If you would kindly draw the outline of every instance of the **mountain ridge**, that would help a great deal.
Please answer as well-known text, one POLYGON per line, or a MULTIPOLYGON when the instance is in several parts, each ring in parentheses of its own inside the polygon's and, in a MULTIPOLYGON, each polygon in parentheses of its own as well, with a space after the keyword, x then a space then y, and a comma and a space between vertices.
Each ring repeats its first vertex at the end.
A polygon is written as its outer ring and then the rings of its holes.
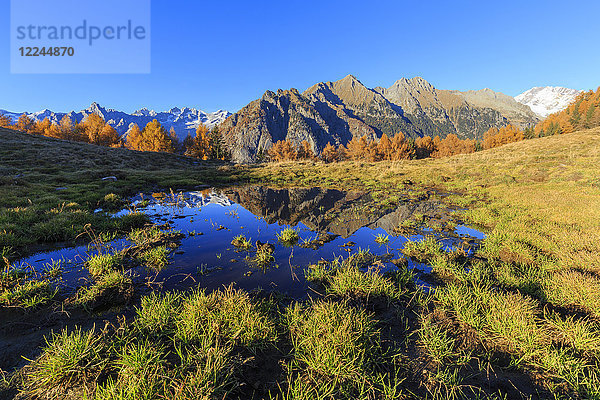
POLYGON ((511 123, 522 128, 536 124, 540 119, 527 107, 517 102, 514 98, 489 89, 467 92, 440 90, 421 77, 399 79, 388 88, 368 88, 352 75, 348 75, 340 80, 316 83, 301 93, 296 89, 268 91, 259 99, 253 101, 224 121, 219 127, 235 162, 254 162, 278 140, 288 140, 297 145, 306 140, 317 154, 328 144, 345 145, 353 138, 365 137, 369 140, 375 140, 384 134, 391 136, 400 132, 413 139, 427 135, 445 137, 450 134, 455 134, 461 139, 470 138, 481 139, 488 128, 499 128, 511 123))
MULTIPOLYGON (((165 129, 170 130, 172 126, 181 140, 189 134, 193 136, 198 125, 202 123, 212 128, 225 120, 231 113, 222 109, 210 114, 198 109, 185 107, 174 107, 167 111, 158 112, 144 108, 135 111, 131 114, 113 109, 103 107, 94 101, 88 108, 79 111, 61 112, 54 112, 48 109, 31 113, 24 113, 36 121, 40 121, 47 117, 51 122, 58 124, 65 115, 79 122, 92 113, 99 115, 122 136, 126 134, 133 124, 137 124, 142 130, 148 122, 157 119, 165 129)), ((15 123, 22 113, 17 113, 1 110, 0 112, 11 118, 15 123)))

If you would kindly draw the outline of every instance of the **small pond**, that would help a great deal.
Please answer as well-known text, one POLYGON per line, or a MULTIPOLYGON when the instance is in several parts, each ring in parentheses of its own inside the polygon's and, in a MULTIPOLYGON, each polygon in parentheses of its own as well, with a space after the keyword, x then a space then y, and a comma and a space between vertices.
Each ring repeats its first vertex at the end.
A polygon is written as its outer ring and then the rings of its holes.
MULTIPOLYGON (((168 290, 199 285, 211 289, 235 282, 238 287, 248 290, 260 289, 273 290, 298 298, 306 296, 309 287, 303 276, 306 267, 321 260, 331 261, 337 257, 345 257, 367 248, 372 254, 386 257, 378 266, 382 272, 396 267, 394 261, 403 257, 401 250, 408 240, 418 240, 426 236, 434 236, 448 249, 462 247, 469 255, 475 250, 484 236, 481 232, 463 225, 453 217, 452 210, 432 197, 425 200, 408 200, 392 208, 384 209, 375 205, 369 193, 316 188, 273 188, 262 186, 244 186, 225 189, 209 189, 193 192, 159 193, 140 195, 133 199, 130 206, 114 215, 120 215, 136 211, 145 213, 164 229, 176 230, 183 234, 180 245, 171 252, 168 266, 160 272, 152 274, 137 271, 136 275, 152 282, 153 288, 168 290), (248 259, 255 253, 256 242, 273 244, 274 261, 265 267, 258 267, 248 259), (287 246, 277 241, 277 235, 289 226, 298 232, 299 240, 295 245, 287 246), (230 243, 237 235, 243 235, 255 245, 249 250, 239 250, 230 243), (380 244, 375 240, 377 236, 388 238, 387 242, 380 244)), ((64 260, 62 284, 66 288, 75 288, 89 278, 84 263, 92 255, 100 251, 92 246, 80 246, 39 253, 19 261, 17 265, 41 270, 53 261, 64 260)), ((427 286, 419 277, 430 272, 426 266, 410 261, 408 267, 414 269, 417 283, 427 286)), ((132 244, 126 239, 117 239, 105 245, 118 251, 132 244)))

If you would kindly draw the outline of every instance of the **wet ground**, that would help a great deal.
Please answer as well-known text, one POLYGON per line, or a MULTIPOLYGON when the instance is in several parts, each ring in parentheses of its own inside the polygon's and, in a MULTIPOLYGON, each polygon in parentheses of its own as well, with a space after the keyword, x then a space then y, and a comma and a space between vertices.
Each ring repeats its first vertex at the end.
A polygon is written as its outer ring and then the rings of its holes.
MULTIPOLYGON (((184 288, 197 285, 212 289, 235 282, 238 287, 248 290, 261 289, 274 290, 296 298, 304 298, 308 289, 303 270, 322 259, 328 261, 367 250, 386 259, 378 265, 382 272, 396 267, 394 261, 403 257, 401 250, 408 240, 418 240, 426 236, 434 236, 448 249, 461 247, 469 254, 476 249, 484 235, 475 229, 462 225, 453 212, 433 195, 421 200, 406 200, 391 208, 383 208, 376 205, 369 193, 313 188, 276 189, 263 186, 247 186, 220 190, 209 189, 195 192, 159 193, 140 195, 133 199, 130 206, 116 215, 137 211, 143 212, 164 229, 180 231, 184 236, 179 247, 171 252, 169 265, 159 273, 150 273, 142 268, 133 272, 138 280, 142 279, 154 289, 167 290, 184 288), (257 242, 274 245, 274 261, 266 266, 258 266, 249 259, 256 253, 257 242), (286 228, 293 228, 299 234, 300 240, 292 247, 278 242, 276 235, 286 228), (244 235, 254 245, 250 250, 239 250, 230 243, 237 235, 244 235), (389 239, 386 243, 376 243, 377 236, 389 239)), ((17 266, 42 270, 60 259, 63 270, 61 289, 66 292, 73 291, 89 278, 84 262, 99 251, 120 250, 132 244, 126 239, 118 239, 107 243, 101 248, 82 246, 39 253, 18 262, 17 266)), ((414 270, 417 283, 427 287, 428 266, 409 261, 409 267, 414 270)))

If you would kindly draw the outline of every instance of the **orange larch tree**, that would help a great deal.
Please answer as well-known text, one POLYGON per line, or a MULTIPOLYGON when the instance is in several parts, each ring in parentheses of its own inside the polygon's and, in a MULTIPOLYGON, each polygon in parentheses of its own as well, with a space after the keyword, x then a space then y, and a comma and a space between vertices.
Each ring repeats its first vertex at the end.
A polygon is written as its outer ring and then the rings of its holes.
POLYGON ((415 146, 416 158, 421 159, 430 157, 432 153, 436 150, 433 139, 429 135, 417 138, 415 142, 415 146))
POLYGON ((297 158, 300 159, 306 159, 311 160, 315 158, 315 155, 311 145, 307 140, 303 140, 297 152, 297 158))
POLYGON ((289 140, 281 140, 274 143, 272 147, 268 150, 267 155, 271 161, 293 161, 297 159, 297 152, 294 147, 289 140))
POLYGON ((321 154, 321 159, 325 162, 327 163, 336 162, 340 160, 340 156, 338 151, 329 141, 328 143, 324 148, 321 154))
POLYGON ((32 133, 35 126, 34 122, 27 114, 23 113, 19 118, 15 126, 17 130, 30 133, 31 131, 32 133))

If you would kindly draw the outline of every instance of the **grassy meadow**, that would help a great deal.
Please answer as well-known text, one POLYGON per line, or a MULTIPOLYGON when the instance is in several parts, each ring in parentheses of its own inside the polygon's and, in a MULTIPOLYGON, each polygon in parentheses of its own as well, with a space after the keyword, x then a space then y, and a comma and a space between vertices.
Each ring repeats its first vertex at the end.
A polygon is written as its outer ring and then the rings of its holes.
MULTIPOLYGON (((39 329, 44 339, 25 363, 15 363, 14 369, 0 368, 0 398, 33 399, 559 399, 600 399, 600 130, 596 129, 524 141, 481 152, 444 158, 396 162, 301 162, 242 165, 204 162, 180 156, 101 147, 0 130, 0 249, 5 266, 0 277, 0 318, 34 324, 43 314, 62 321, 61 329, 47 324, 39 329), (404 256, 429 265, 439 285, 427 292, 415 285, 412 273, 402 262, 393 273, 381 274, 367 253, 327 262, 316 260, 303 271, 313 288, 307 301, 298 301, 273 292, 245 292, 232 285, 210 293, 201 288, 188 291, 139 294, 127 269, 140 263, 162 269, 178 233, 162 231, 139 212, 115 219, 95 209, 118 210, 128 205, 127 198, 135 194, 247 183, 283 186, 313 186, 370 191, 380 208, 433 197, 457 207, 459 218, 488 234, 477 254, 469 258, 459 250, 448 251, 431 238, 406 244, 404 256), (122 252, 100 254, 84 263, 94 280, 66 298, 51 285, 60 265, 35 274, 10 268, 12 261, 54 244, 96 242, 127 235, 136 245, 122 252), (98 304, 128 304, 126 313, 97 314, 98 304)), ((299 239, 296 230, 282 230, 277 240, 292 247, 299 239)), ((9 347, 1 344, 21 331, 7 328, 0 330, 0 359, 9 347)), ((255 263, 269 263, 272 249, 256 248, 255 263)), ((253 248, 246 237, 235 237, 234 247, 253 248)))

